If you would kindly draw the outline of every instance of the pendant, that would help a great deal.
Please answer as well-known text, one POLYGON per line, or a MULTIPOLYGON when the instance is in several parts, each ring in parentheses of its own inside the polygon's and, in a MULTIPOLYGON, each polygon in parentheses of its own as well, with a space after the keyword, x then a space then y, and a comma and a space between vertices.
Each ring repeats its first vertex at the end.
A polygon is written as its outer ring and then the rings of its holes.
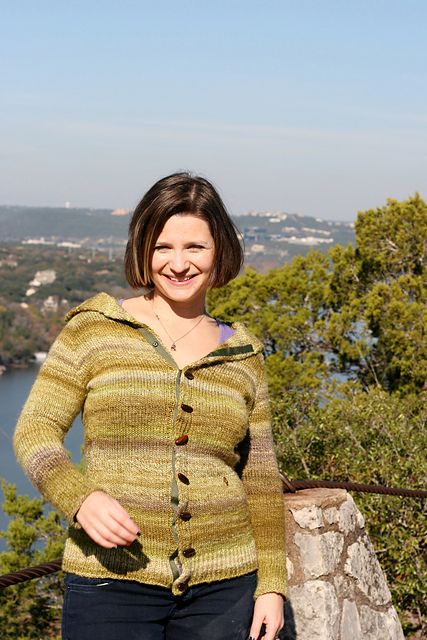
POLYGON ((171 346, 171 350, 174 351, 176 351, 176 345, 174 342, 171 346))

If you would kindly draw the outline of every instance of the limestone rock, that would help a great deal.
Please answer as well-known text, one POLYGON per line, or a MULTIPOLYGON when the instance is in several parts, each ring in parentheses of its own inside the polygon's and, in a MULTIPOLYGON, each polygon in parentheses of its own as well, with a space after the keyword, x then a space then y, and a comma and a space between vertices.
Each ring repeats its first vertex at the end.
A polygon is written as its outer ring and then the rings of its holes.
POLYGON ((328 532, 318 535, 295 533, 295 544, 300 548, 300 554, 301 564, 306 578, 314 578, 332 573, 335 570, 339 563, 344 544, 344 535, 334 532, 328 532))
POLYGON ((344 572, 356 579, 357 586, 371 601, 374 605, 384 605, 391 602, 391 595, 385 579, 371 543, 368 537, 365 535, 356 542, 348 547, 348 556, 344 568, 344 572))
POLYGON ((292 609, 295 622, 295 633, 294 638, 301 640, 339 640, 339 611, 338 604, 334 589, 329 583, 318 580, 316 581, 309 581, 298 587, 291 587, 289 591, 290 606, 292 609))
POLYGON ((328 524, 333 524, 338 522, 339 516, 338 509, 335 507, 331 507, 327 509, 326 508, 323 515, 328 524))
POLYGON ((344 600, 343 603, 341 623, 341 631, 340 640, 364 640, 364 635, 363 637, 357 607, 355 603, 349 600, 344 600))
POLYGON ((386 580, 365 529, 365 521, 353 500, 345 490, 319 489, 309 489, 285 495, 287 536, 287 568, 289 581, 285 628, 280 635, 281 640, 404 640, 401 625, 391 602, 391 597, 386 580))
POLYGON ((359 528, 363 529, 365 526, 365 520, 363 516, 359 510, 357 510, 356 519, 357 517, 357 523, 359 527, 359 528))
POLYGON ((333 584, 339 601, 343 601, 346 599, 350 601, 356 601, 357 596, 361 593, 355 594, 355 581, 341 572, 333 577, 333 584))
POLYGON ((311 505, 300 509, 291 509, 294 518, 298 525, 302 528, 314 529, 319 528, 323 526, 323 522, 322 509, 315 505, 311 505))
POLYGON ((385 612, 381 612, 375 611, 366 606, 361 606, 360 611, 360 620, 363 640, 404 640, 404 636, 401 625, 394 608, 392 607, 385 612))
POLYGON ((356 506, 351 496, 349 494, 346 500, 339 508, 338 512, 338 516, 339 530, 346 534, 346 535, 351 532, 355 530, 357 524, 357 515, 358 511, 356 506))

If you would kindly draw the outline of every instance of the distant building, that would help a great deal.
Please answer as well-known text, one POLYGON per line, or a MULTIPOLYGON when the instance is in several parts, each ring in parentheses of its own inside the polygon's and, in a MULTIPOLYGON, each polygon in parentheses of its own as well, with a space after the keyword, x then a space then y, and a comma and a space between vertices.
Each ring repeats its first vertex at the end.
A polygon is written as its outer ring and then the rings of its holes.
POLYGON ((288 238, 284 238, 283 241, 294 245, 311 246, 315 246, 319 244, 328 244, 333 242, 333 238, 322 238, 310 236, 306 237, 299 237, 293 236, 288 238))
POLYGON ((250 247, 250 251, 253 253, 261 253, 265 251, 265 245, 261 244, 254 244, 250 247))
POLYGON ((43 305, 42 310, 45 312, 51 312, 56 313, 58 310, 59 303, 58 302, 58 297, 56 296, 49 296, 43 301, 43 305))
POLYGON ((57 243, 58 248, 59 247, 70 248, 79 248, 83 245, 80 243, 79 243, 68 241, 64 241, 57 243))
POLYGON ((45 245, 55 245, 54 241, 50 241, 46 240, 43 236, 39 238, 31 238, 27 240, 23 240, 22 243, 23 244, 39 245, 37 244, 45 245))
POLYGON ((14 256, 10 255, 8 256, 2 260, 0 260, 0 267, 3 266, 14 267, 18 266, 18 263, 14 256))
POLYGON ((55 270, 48 269, 50 270, 44 270, 36 272, 33 280, 29 284, 34 287, 38 287, 44 285, 53 283, 56 279, 56 274, 55 270))

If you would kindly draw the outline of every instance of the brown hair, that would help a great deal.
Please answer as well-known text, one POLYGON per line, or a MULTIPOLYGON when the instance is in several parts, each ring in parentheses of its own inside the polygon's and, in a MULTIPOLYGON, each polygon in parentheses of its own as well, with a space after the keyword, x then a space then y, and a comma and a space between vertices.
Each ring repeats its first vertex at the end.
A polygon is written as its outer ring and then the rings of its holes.
POLYGON ((151 262, 155 244, 167 220, 175 214, 185 214, 200 217, 208 223, 214 241, 215 251, 215 261, 210 287, 221 287, 237 276, 243 263, 243 250, 239 241, 237 229, 226 210, 219 194, 209 181, 199 176, 194 176, 186 172, 172 174, 159 180, 146 193, 136 207, 129 226, 129 236, 125 254, 125 277, 132 288, 151 287, 151 262))

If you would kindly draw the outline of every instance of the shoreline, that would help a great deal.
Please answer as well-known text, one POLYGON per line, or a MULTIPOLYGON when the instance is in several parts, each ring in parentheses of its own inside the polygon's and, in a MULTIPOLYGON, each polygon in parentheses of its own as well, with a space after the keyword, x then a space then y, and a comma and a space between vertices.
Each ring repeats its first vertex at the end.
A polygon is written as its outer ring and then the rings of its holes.
POLYGON ((25 369, 29 368, 33 364, 42 364, 45 360, 48 352, 36 352, 32 357, 32 358, 24 362, 20 361, 19 362, 13 361, 6 364, 0 364, 0 377, 4 374, 10 369, 25 369))

